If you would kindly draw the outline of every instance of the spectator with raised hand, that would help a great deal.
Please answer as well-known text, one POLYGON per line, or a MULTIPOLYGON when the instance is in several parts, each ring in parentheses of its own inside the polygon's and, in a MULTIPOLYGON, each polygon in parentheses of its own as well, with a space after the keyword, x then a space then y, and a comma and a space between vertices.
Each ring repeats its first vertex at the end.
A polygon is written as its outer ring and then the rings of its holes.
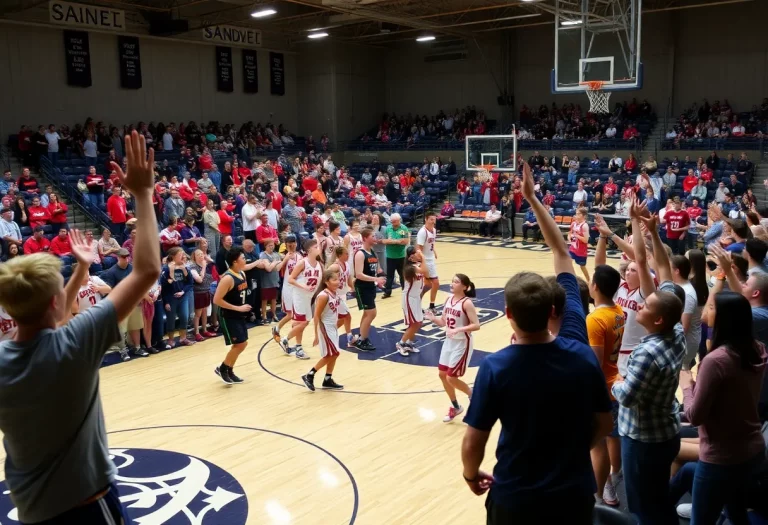
MULTIPOLYGON (((118 323, 127 318, 159 277, 157 225, 149 219, 138 222, 137 246, 134 271, 101 302, 57 329, 69 311, 91 262, 91 251, 76 230, 71 235, 72 252, 79 264, 66 288, 60 272, 60 262, 46 254, 16 258, 0 267, 0 304, 19 325, 15 340, 0 343, 0 359, 7 364, 0 386, 0 428, 7 446, 8 462, 15 467, 9 470, 6 482, 16 506, 19 520, 28 523, 68 521, 74 523, 89 523, 96 514, 120 524, 127 520, 121 506, 115 481, 116 469, 110 458, 99 391, 99 368, 105 353, 112 343, 120 338, 118 323), (61 428, 78 428, 76 433, 62 433, 61 428), (13 402, 20 394, 26 399, 25 403, 13 402), (45 379, 56 376, 56 382, 45 379), (29 391, 23 391, 23 385, 28 385, 29 391), (48 385, 42 391, 38 385, 48 385)), ((126 176, 117 166, 123 184, 136 196, 137 212, 142 218, 152 217, 153 153, 151 149, 148 158, 144 140, 134 132, 126 141, 129 170, 126 176)))
MULTIPOLYGON (((648 217, 644 206, 635 200, 630 209, 634 238, 643 239, 641 225, 644 224, 652 239, 657 276, 661 282, 658 290, 648 294, 643 307, 637 312, 636 320, 647 332, 633 351, 628 361, 624 380, 613 384, 612 392, 619 403, 619 432, 621 436, 622 457, 628 508, 640 525, 678 524, 677 514, 668 496, 668 482, 671 465, 680 448, 680 431, 679 408, 675 395, 686 347, 685 335, 680 321, 683 311, 683 304, 674 291, 669 259, 658 234, 658 216, 648 217)), ((654 285, 647 266, 645 242, 635 242, 633 248, 645 287, 650 288, 654 285)))
POLYGON ((571 258, 558 227, 541 202, 535 197, 534 182, 530 167, 524 163, 523 194, 532 207, 546 242, 552 250, 557 281, 567 292, 561 328, 556 338, 547 330, 554 303, 554 290, 544 277, 532 272, 521 272, 510 279, 505 288, 506 313, 516 337, 515 343, 489 356, 482 362, 474 385, 473 396, 465 421, 468 425, 462 447, 463 476, 473 493, 480 496, 491 489, 486 503, 488 524, 527 523, 552 523, 591 524, 595 486, 589 454, 590 449, 611 431, 611 407, 603 376, 594 354, 589 346, 583 308, 571 258), (492 476, 479 470, 491 429, 498 419, 503 427, 495 455, 498 460, 492 476), (563 426, 569 429, 569 440, 556 443, 552 439, 563 426), (559 406, 561 416, 556 420, 546 416, 548 407, 559 406), (499 399, 514 399, 524 395, 527 400, 525 406, 515 403, 500 403, 499 399), (536 468, 530 466, 530 457, 538 458, 536 468), (537 377, 534 383, 524 378, 537 377))

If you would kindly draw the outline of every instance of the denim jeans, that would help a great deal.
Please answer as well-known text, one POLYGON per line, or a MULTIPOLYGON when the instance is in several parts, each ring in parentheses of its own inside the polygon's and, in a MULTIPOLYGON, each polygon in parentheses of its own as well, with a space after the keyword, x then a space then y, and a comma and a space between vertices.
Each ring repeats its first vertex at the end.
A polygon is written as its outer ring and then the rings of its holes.
POLYGON ((576 183, 576 177, 578 173, 579 172, 573 172, 569 171, 568 174, 567 178, 567 182, 570 186, 571 185, 576 183))
POLYGON ((85 159, 86 166, 96 166, 97 164, 97 157, 90 157, 86 156, 85 159))
POLYGON ((104 270, 106 270, 110 268, 115 265, 117 261, 116 257, 112 256, 106 256, 102 257, 102 265, 104 270))
POLYGON ((48 157, 52 164, 56 167, 59 159, 59 152, 48 152, 48 157))
POLYGON ((483 197, 481 191, 481 186, 479 185, 473 185, 472 188, 472 194, 474 198, 475 204, 482 204, 482 199, 483 197))
MULTIPOLYGON (((170 306, 170 312, 165 308, 166 322, 166 334, 169 334, 175 331, 176 327, 176 320, 178 316, 182 340, 186 337, 186 332, 189 315, 189 302, 186 294, 181 297, 174 297, 172 296, 165 299, 165 304, 170 306)), ((172 344, 173 340, 168 342, 172 344)))
POLYGON ((672 439, 657 443, 647 443, 621 436, 621 453, 625 479, 628 509, 635 517, 640 525, 678 525, 679 521, 673 504, 669 497, 669 474, 672 463, 680 450, 680 438, 678 434, 672 439))
POLYGON ((90 202, 94 207, 99 208, 104 205, 105 201, 103 193, 88 193, 84 195, 84 196, 88 202, 90 202))
POLYGON ((765 457, 762 450, 757 456, 744 463, 733 465, 720 465, 699 461, 696 465, 693 481, 693 502, 691 525, 703 525, 716 522, 725 506, 729 521, 735 525, 746 525, 750 523, 747 513, 747 507, 746 496, 748 487, 765 457))

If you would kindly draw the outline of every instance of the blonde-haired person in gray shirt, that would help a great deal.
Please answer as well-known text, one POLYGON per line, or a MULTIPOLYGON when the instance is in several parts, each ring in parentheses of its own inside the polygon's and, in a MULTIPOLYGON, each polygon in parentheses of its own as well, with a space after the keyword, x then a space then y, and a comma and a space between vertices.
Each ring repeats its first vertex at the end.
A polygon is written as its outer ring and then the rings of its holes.
MULTIPOLYGON (((159 244, 156 221, 142 220, 137 223, 133 271, 115 287, 106 299, 57 329, 58 323, 64 320, 93 259, 93 253, 78 230, 70 233, 73 256, 79 261, 77 269, 65 289, 59 259, 44 253, 16 258, 0 266, 0 304, 17 323, 18 331, 13 340, 0 343, 0 426, 6 451, 5 478, 20 522, 83 525, 125 523, 129 521, 121 506, 114 481, 116 470, 109 456, 104 419, 99 392, 99 370, 105 351, 120 338, 118 323, 127 318, 159 277, 159 244)), ((135 196, 137 217, 154 218, 152 201, 154 153, 150 148, 148 159, 145 139, 134 132, 126 138, 127 175, 115 163, 111 164, 123 184, 135 196)))

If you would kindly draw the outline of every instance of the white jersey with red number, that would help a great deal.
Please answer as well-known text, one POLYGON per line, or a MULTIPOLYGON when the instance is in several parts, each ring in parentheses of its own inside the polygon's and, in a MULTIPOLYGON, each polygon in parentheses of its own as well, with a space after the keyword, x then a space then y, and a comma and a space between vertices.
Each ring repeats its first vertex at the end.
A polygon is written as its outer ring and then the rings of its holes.
POLYGON ((647 331, 639 324, 636 318, 638 310, 644 303, 645 299, 640 288, 631 290, 625 281, 622 281, 620 286, 614 298, 615 303, 621 307, 624 312, 625 318, 624 332, 621 345, 618 361, 618 366, 619 372, 622 377, 626 377, 628 359, 634 349, 639 343, 642 337, 647 336, 647 331))
POLYGON ((77 298, 78 304, 78 309, 79 313, 82 313, 102 300, 103 296, 95 289, 99 286, 106 286, 106 283, 97 276, 89 276, 88 283, 85 285, 80 287, 77 298))
MULTIPOLYGON (((451 377, 463 377, 473 352, 473 333, 458 332, 452 337, 446 337, 443 343, 439 360, 439 369, 451 377)), ((464 308, 468 298, 464 297, 458 299, 451 295, 446 301, 443 308, 443 315, 446 322, 446 328, 461 328, 468 325, 469 321, 464 308)))
POLYGON ((329 235, 325 240, 324 249, 325 261, 329 261, 333 254, 336 247, 343 244, 343 238, 339 237, 335 239, 329 235))
POLYGON ((285 274, 286 278, 284 279, 282 291, 282 300, 281 302, 283 311, 288 313, 293 311, 293 294, 294 286, 289 283, 287 277, 290 276, 301 258, 299 254, 295 252, 286 254, 287 261, 284 267, 285 269, 285 274))
POLYGON ((362 248, 363 244, 362 238, 361 234, 354 235, 350 232, 348 235, 350 240, 349 243, 350 258, 354 257, 355 253, 362 248))
POLYGON ((405 289, 401 296, 401 305, 403 310, 404 320, 406 326, 423 322, 423 313, 421 303, 421 294, 424 284, 424 277, 421 273, 417 273, 412 282, 406 281, 405 285, 405 289))
MULTIPOLYGON (((464 302, 468 300, 467 296, 457 299, 452 295, 444 302, 443 313, 446 324, 445 323, 446 328, 462 328, 468 325, 468 318, 464 310, 464 302)), ((453 336, 453 339, 464 339, 465 335, 462 331, 453 336)))
POLYGON ((570 251, 576 255, 583 257, 587 257, 587 243, 576 237, 577 235, 585 237, 589 236, 588 226, 586 222, 580 223, 576 223, 575 221, 571 223, 570 232, 570 251))
POLYGON ((340 297, 336 294, 327 289, 318 294, 317 301, 322 296, 327 297, 327 302, 320 315, 317 334, 321 357, 327 357, 339 355, 339 339, 337 326, 339 315, 340 297))
POLYGON ((0 341, 12 340, 15 336, 17 331, 17 325, 16 321, 11 318, 5 310, 4 308, 0 307, 0 341))
POLYGON ((426 226, 422 226, 417 235, 417 245, 423 246, 422 252, 425 259, 430 260, 435 259, 435 250, 436 232, 428 230, 426 226))
POLYGON ((313 266, 308 258, 304 258, 304 269, 298 276, 296 280, 298 283, 303 284, 309 287, 309 291, 297 288, 295 291, 303 295, 306 295, 310 297, 314 294, 321 279, 322 273, 322 264, 317 260, 313 266))
POLYGON ((352 269, 349 261, 345 263, 340 261, 336 262, 340 269, 340 276, 339 274, 340 284, 338 292, 342 296, 346 295, 349 291, 348 280, 349 282, 350 273, 352 269))

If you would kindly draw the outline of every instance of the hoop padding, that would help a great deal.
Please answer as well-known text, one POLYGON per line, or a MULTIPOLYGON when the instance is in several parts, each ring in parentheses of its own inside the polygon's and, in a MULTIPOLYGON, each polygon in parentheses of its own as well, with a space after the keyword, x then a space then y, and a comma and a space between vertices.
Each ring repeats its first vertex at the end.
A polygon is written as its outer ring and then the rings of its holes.
POLYGON ((609 113, 610 111, 609 101, 611 93, 602 90, 604 83, 603 81, 588 81, 588 82, 581 83, 587 87, 586 91, 590 104, 590 112, 600 114, 609 113))

